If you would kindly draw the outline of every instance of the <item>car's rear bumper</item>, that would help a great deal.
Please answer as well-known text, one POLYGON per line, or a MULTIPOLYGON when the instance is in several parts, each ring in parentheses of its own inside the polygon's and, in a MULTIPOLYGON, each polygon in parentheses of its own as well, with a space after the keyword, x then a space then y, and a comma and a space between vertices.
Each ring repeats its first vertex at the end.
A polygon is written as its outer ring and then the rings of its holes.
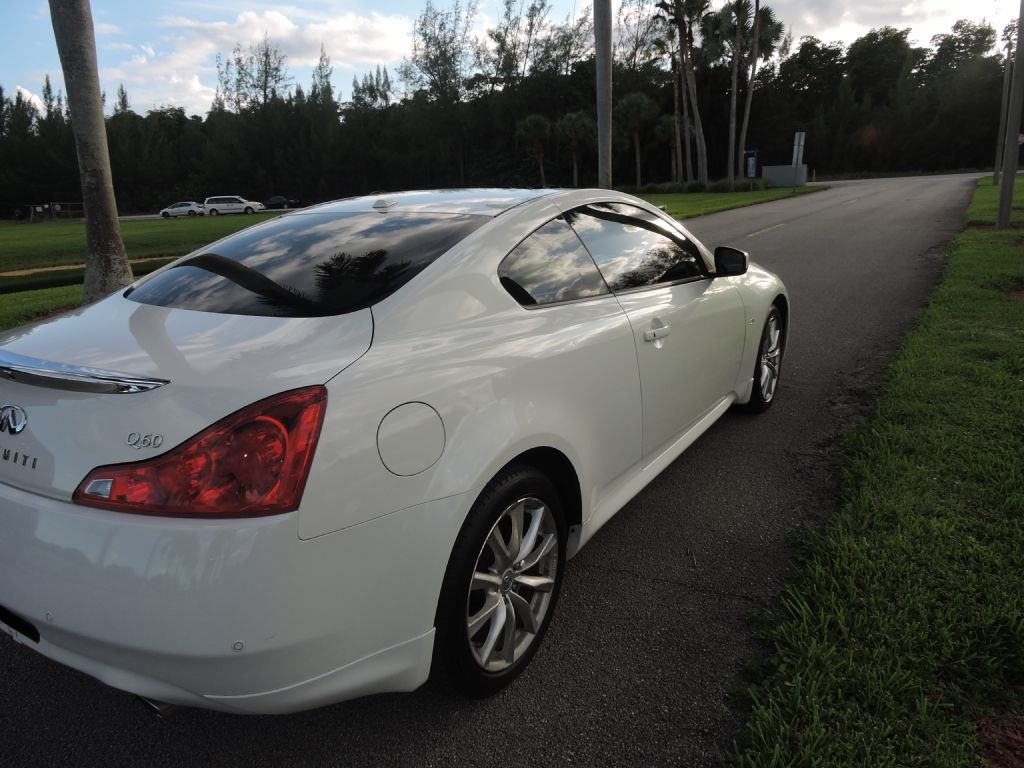
POLYGON ((309 541, 297 538, 295 514, 242 520, 198 521, 137 516, 87 509, 0 485, 0 604, 38 629, 39 641, 14 632, 17 640, 45 655, 122 690, 169 703, 251 713, 275 713, 295 711, 365 694, 414 689, 429 675, 436 601, 451 545, 430 523, 452 516, 452 506, 464 503, 460 497, 424 504, 309 541))

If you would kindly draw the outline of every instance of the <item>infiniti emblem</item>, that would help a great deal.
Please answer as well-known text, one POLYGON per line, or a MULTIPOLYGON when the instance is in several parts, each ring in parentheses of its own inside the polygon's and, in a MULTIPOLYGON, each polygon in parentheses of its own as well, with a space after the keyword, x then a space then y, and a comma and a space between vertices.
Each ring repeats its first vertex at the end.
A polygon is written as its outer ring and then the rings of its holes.
POLYGON ((5 404, 0 407, 0 432, 7 432, 12 435, 16 435, 23 431, 27 424, 27 413, 19 406, 15 405, 5 404))

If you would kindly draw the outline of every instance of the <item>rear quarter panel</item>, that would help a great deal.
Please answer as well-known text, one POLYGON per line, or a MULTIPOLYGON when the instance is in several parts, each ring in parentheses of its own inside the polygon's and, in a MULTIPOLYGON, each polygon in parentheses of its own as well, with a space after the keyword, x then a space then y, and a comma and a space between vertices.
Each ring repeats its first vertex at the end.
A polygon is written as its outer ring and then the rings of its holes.
POLYGON ((528 310, 518 305, 499 285, 496 265, 522 236, 559 213, 553 206, 534 206, 543 210, 505 216, 478 231, 394 296, 374 308, 374 342, 364 357, 329 383, 329 408, 300 515, 300 537, 309 539, 422 502, 480 489, 512 458, 531 447, 552 447, 564 453, 577 471, 586 519, 601 489, 640 460, 642 434, 640 386, 632 330, 615 297, 609 296, 528 310), (376 450, 376 433, 383 416, 405 402, 425 402, 439 413, 444 424, 445 447, 437 463, 415 476, 397 477, 386 470, 376 450))

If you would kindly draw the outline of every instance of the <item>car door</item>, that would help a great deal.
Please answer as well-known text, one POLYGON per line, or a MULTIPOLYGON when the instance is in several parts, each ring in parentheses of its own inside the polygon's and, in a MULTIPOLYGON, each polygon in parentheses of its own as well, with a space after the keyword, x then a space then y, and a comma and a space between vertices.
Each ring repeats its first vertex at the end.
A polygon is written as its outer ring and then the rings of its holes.
POLYGON ((597 203, 576 208, 566 216, 593 257, 610 289, 615 293, 632 326, 641 381, 643 420, 643 459, 646 465, 670 447, 673 442, 728 396, 734 388, 740 363, 745 331, 745 314, 738 291, 726 280, 717 280, 707 273, 697 245, 655 214, 637 207, 618 203, 597 203))
MULTIPOLYGON (((584 498, 588 506, 605 495, 609 486, 640 461, 642 446, 642 415, 641 390, 630 323, 588 253, 564 217, 556 217, 531 233, 507 255, 498 268, 499 283, 527 311, 506 325, 504 333, 511 338, 522 332, 528 360, 518 363, 517 369, 529 378, 528 391, 544 402, 557 404, 558 422, 546 424, 575 445, 583 468, 584 498)), ((529 412, 544 413, 541 403, 529 408, 529 412)))

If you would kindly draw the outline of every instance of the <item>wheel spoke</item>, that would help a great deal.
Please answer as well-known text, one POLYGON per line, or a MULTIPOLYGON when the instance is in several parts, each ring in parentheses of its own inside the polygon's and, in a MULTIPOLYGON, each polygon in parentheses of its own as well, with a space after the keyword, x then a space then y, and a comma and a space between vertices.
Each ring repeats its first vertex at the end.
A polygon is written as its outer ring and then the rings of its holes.
POLYGON ((492 591, 496 591, 500 589, 502 581, 500 576, 490 572, 476 571, 474 573, 470 589, 473 591, 482 589, 492 591))
POLYGON ((515 637, 516 625, 514 608, 511 600, 506 596, 503 602, 505 609, 505 616, 503 642, 501 654, 503 660, 507 663, 511 664, 515 659, 515 637))
POLYGON ((761 376, 761 392, 763 400, 768 400, 773 396, 778 378, 778 372, 777 365, 765 357, 762 361, 761 376))
POLYGON ((514 629, 514 621, 513 617, 509 616, 506 601, 495 595, 496 604, 493 610, 493 619, 486 639, 479 652, 481 661, 485 666, 490 659, 494 651, 494 647, 506 624, 511 624, 514 629))
POLYGON ((540 506, 532 511, 530 525, 516 556, 517 561, 523 560, 533 549, 544 517, 547 512, 546 507, 540 506))
POLYGON ((524 629, 531 634, 536 634, 539 628, 537 618, 534 614, 529 603, 520 595, 514 592, 509 592, 508 598, 514 610, 515 615, 524 629))
POLYGON ((474 637, 480 630, 495 614, 499 607, 503 605, 501 598, 497 593, 487 595, 484 605, 475 615, 469 618, 467 625, 468 632, 470 638, 474 637))
POLYGON ((517 583, 539 592, 551 592, 554 587, 554 579, 546 576, 519 575, 515 579, 517 583))
POLYGON ((779 349, 781 336, 781 330, 776 318, 771 317, 767 328, 766 339, 768 343, 766 353, 774 353, 779 349))
POLYGON ((528 570, 534 566, 557 545, 557 538, 555 534, 547 534, 540 537, 541 541, 528 555, 521 560, 522 566, 518 569, 520 572, 528 570))
POLYGON ((511 523, 511 533, 508 544, 509 560, 510 565, 513 558, 518 558, 518 554, 522 545, 525 509, 525 500, 514 506, 508 513, 511 523))
POLYGON ((499 525, 495 525, 491 532, 487 542, 495 557, 496 565, 496 570, 503 570, 509 567, 512 562, 512 554, 508 546, 502 536, 499 525))

